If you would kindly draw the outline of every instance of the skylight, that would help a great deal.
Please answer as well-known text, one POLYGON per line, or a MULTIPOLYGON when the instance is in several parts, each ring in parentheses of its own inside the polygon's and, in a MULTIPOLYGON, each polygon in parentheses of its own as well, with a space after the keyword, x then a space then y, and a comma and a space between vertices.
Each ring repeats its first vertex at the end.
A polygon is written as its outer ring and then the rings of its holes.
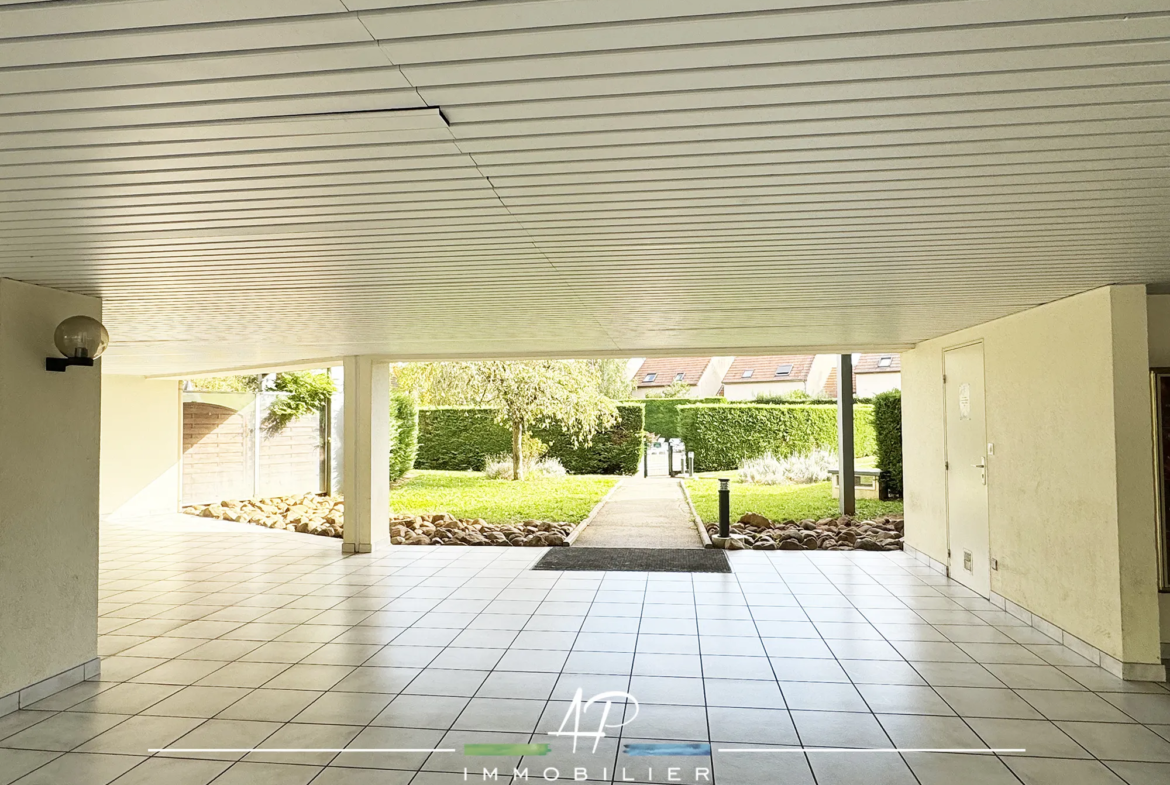
POLYGON ((647 373, 644 378, 642 382, 646 383, 655 381, 657 375, 656 371, 651 373, 647 373))
POLYGON ((878 366, 883 368, 891 366, 892 362, 892 356, 882 356, 878 362, 878 366))
POLYGON ((742 372, 742 378, 749 378, 753 376, 754 369, 748 369, 742 372))
POLYGON ((675 381, 683 381, 685 377, 685 372, 679 372, 674 376, 675 381))
POLYGON ((783 364, 777 367, 775 376, 788 376, 792 373, 793 366, 792 364, 783 364))

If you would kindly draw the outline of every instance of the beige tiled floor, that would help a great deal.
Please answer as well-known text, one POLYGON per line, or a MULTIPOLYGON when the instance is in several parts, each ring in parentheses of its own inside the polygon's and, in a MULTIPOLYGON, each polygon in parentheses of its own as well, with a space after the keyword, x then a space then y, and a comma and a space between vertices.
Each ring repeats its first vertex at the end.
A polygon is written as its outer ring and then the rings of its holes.
POLYGON ((695 767, 709 768, 720 785, 879 783, 933 785, 1164 784, 1170 781, 1170 692, 1162 685, 1121 682, 955 584, 896 553, 732 553, 733 575, 531 572, 540 549, 403 549, 343 559, 336 540, 184 518, 102 525, 101 680, 83 683, 0 720, 0 785, 207 785, 431 785, 482 780, 481 767, 498 768, 505 783, 518 765, 537 781, 552 767, 565 782, 582 766, 591 782, 615 780, 703 782, 695 767), (553 736, 579 687, 587 696, 610 689, 628 692, 639 701, 639 716, 591 753, 553 736), (464 756, 463 743, 551 743, 549 755, 520 758, 464 756), (639 758, 628 745, 649 742, 712 744, 697 756, 639 758), (812 748, 893 748, 1025 748, 1013 755, 902 752, 826 752, 812 748), (347 749, 452 749, 456 752, 332 752, 347 749), (199 751, 149 753, 164 746, 199 751))

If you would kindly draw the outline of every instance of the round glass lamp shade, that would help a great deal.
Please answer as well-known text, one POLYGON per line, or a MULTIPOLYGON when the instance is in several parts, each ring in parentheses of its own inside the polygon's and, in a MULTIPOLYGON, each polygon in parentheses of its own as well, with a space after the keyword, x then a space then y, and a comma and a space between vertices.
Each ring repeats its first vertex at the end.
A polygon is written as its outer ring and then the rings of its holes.
POLYGON ((90 317, 78 315, 68 318, 61 322, 55 330, 54 343, 62 355, 68 358, 86 358, 95 359, 103 353, 109 344, 109 334, 100 322, 90 317))

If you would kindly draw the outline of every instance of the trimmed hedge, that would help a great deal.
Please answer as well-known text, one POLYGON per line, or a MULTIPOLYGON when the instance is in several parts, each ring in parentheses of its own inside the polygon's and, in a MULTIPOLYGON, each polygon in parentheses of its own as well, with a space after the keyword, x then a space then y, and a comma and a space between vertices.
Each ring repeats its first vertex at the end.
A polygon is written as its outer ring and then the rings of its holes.
POLYGON ((645 430, 666 439, 681 438, 681 425, 678 413, 679 407, 700 404, 716 404, 725 403, 724 398, 706 398, 702 399, 686 398, 660 398, 658 399, 643 399, 638 402, 645 405, 645 430))
POLYGON ((888 498, 903 498, 902 424, 901 409, 901 390, 892 390, 877 394, 873 400, 875 438, 876 442, 877 468, 882 471, 888 498))
POLYGON ((496 422, 494 409, 467 407, 421 407, 419 411, 419 443, 416 467, 422 469, 459 471, 483 471, 486 456, 511 452, 511 430, 496 422))
MULTIPOLYGON (((421 469, 460 471, 481 471, 488 455, 511 454, 511 429, 495 421, 495 410, 488 408, 458 407, 425 407, 419 409, 419 445, 416 466, 421 469)), ((644 406, 639 402, 618 404, 619 419, 615 426, 595 436, 591 444, 574 446, 571 438, 555 425, 530 429, 529 433, 549 445, 548 455, 558 459, 570 474, 631 474, 637 471, 643 451, 644 406)))
MULTIPOLYGON (((770 452, 778 457, 806 453, 818 448, 834 449, 837 442, 837 411, 835 406, 811 405, 772 405, 745 404, 741 405, 693 405, 679 408, 683 437, 688 450, 694 452, 696 471, 719 471, 736 469, 743 460, 770 452)), ((854 408, 855 455, 873 455, 875 448, 873 406, 859 405, 854 408)))
POLYGON ((414 467, 418 450, 418 409, 414 396, 401 392, 393 392, 390 399, 390 420, 391 428, 390 481, 394 482, 402 477, 414 467))

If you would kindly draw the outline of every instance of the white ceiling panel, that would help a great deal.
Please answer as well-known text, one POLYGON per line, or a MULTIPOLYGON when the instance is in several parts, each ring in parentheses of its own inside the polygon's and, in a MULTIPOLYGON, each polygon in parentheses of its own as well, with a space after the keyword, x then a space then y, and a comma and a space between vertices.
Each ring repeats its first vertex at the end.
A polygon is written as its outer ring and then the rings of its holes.
POLYGON ((892 349, 1114 281, 1170 284, 1170 0, 884 0, 641 0, 241 0, 227 4, 164 0, 13 3, 0 1, 0 275, 103 297, 112 343, 105 371, 161 375, 319 362, 358 352, 405 359, 498 356, 578 356, 892 349))

